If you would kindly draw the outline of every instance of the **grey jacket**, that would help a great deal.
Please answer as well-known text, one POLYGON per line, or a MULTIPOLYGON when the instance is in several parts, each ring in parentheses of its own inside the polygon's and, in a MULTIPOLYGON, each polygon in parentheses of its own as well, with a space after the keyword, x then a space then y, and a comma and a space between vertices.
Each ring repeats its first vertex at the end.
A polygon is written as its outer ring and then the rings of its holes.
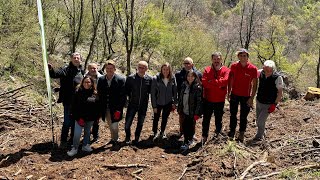
POLYGON ((157 75, 153 77, 151 88, 151 99, 152 107, 156 109, 157 105, 162 105, 160 106, 166 105, 170 103, 177 104, 178 102, 177 89, 177 85, 175 77, 172 77, 168 82, 167 86, 165 86, 165 85, 159 74, 157 74, 157 75))

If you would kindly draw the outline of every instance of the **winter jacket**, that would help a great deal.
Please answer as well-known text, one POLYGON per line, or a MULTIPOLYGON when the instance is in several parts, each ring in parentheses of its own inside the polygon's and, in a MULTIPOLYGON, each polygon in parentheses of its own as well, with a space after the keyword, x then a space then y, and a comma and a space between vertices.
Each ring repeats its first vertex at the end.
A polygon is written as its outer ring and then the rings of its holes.
MULTIPOLYGON (((201 116, 202 114, 202 88, 200 84, 194 82, 190 85, 189 98, 189 104, 188 102, 189 110, 189 116, 193 117, 195 115, 201 116)), ((188 85, 186 81, 182 84, 182 85, 180 94, 178 102, 178 113, 181 114, 183 113, 183 99, 184 93, 188 85)))
POLYGON ((75 92, 76 87, 81 81, 83 77, 84 72, 81 68, 81 66, 78 68, 75 66, 70 62, 69 65, 56 69, 56 70, 52 68, 49 70, 50 77, 53 78, 60 78, 60 86, 58 103, 62 103, 61 102, 65 105, 70 105, 72 101, 72 98, 75 92))
POLYGON ((99 78, 97 87, 99 98, 99 103, 102 120, 105 120, 105 116, 108 107, 110 109, 111 117, 112 122, 118 121, 122 119, 123 113, 123 109, 126 101, 125 86, 125 78, 117 74, 115 74, 111 81, 111 84, 109 88, 108 81, 105 75, 99 78), (120 111, 120 119, 115 121, 113 116, 116 111, 120 111))
POLYGON ((98 99, 98 95, 94 94, 92 89, 87 90, 83 88, 79 88, 75 93, 73 99, 71 109, 71 113, 73 117, 73 119, 77 121, 78 120, 81 118, 85 120, 86 121, 93 121, 98 120, 99 116, 98 99))
MULTIPOLYGON (((187 77, 187 72, 183 67, 183 69, 175 74, 177 85, 178 97, 180 96, 181 88, 182 84, 186 81, 187 77)), ((197 75, 200 81, 201 81, 202 77, 202 73, 199 71, 194 67, 192 69, 197 75)))
POLYGON ((163 106, 168 104, 171 103, 177 104, 177 87, 175 78, 173 77, 169 80, 167 86, 165 84, 160 76, 160 74, 158 74, 153 78, 151 88, 151 99, 152 107, 155 108, 159 105, 163 106))
POLYGON ((149 95, 151 91, 152 76, 145 74, 144 77, 140 77, 137 73, 129 76, 128 77, 125 84, 126 94, 129 98, 129 104, 128 106, 139 108, 141 107, 146 108, 147 108, 149 99, 149 95))
POLYGON ((228 80, 230 71, 228 67, 222 66, 217 72, 214 67, 210 66, 207 66, 204 71, 202 79, 203 91, 203 98, 210 102, 223 102, 225 101, 225 97, 227 93, 228 80))

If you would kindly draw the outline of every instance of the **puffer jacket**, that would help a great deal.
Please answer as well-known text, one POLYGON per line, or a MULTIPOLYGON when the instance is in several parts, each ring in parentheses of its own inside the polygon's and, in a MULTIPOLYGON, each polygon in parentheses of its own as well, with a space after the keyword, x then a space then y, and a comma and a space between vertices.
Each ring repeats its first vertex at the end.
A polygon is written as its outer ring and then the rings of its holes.
MULTIPOLYGON (((189 116, 191 116, 191 117, 195 115, 201 116, 202 114, 202 88, 200 84, 198 83, 193 82, 190 86, 189 97, 189 104, 188 102, 189 108, 189 116)), ((178 108, 178 112, 179 114, 183 114, 183 98, 185 90, 186 89, 188 85, 186 81, 182 84, 180 95, 179 97, 178 108)))

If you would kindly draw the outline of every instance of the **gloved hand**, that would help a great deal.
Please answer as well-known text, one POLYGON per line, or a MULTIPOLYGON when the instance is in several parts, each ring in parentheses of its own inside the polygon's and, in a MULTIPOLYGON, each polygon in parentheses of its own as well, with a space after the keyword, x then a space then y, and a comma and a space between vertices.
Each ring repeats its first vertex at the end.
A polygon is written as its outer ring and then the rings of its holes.
POLYGON ((194 121, 196 122, 200 117, 198 115, 194 115, 194 121))
POLYGON ((120 111, 116 111, 115 113, 114 111, 114 117, 113 115, 114 119, 115 120, 119 120, 120 118, 121 112, 120 111))
POLYGON ((270 113, 274 112, 277 106, 276 104, 271 104, 268 109, 268 113, 270 113))
POLYGON ((171 112, 174 112, 176 109, 176 107, 173 103, 171 110, 171 112))
POLYGON ((80 118, 77 122, 81 127, 84 127, 85 123, 84 119, 80 118))

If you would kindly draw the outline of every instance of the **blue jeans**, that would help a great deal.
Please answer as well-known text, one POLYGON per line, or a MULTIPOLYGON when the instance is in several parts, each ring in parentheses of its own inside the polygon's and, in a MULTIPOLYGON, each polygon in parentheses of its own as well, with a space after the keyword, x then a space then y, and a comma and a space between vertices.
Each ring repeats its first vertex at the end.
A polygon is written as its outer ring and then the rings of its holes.
POLYGON ((85 121, 85 123, 84 127, 81 127, 76 121, 74 128, 73 146, 73 147, 77 149, 78 149, 80 142, 81 135, 82 133, 82 129, 84 129, 84 133, 83 146, 87 145, 88 143, 89 145, 90 139, 90 130, 94 122, 95 121, 85 121))
POLYGON ((147 107, 133 107, 129 105, 127 109, 127 111, 125 119, 125 126, 126 140, 130 140, 131 134, 131 126, 136 113, 138 112, 138 120, 136 129, 135 134, 135 140, 137 140, 138 142, 143 126, 144 120, 146 115, 147 107))
POLYGON ((71 118, 70 112, 71 108, 70 105, 63 104, 64 108, 64 120, 61 133, 61 142, 67 142, 69 131, 70 127, 71 128, 71 132, 70 137, 72 138, 74 135, 74 129, 75 123, 74 119, 71 118))

